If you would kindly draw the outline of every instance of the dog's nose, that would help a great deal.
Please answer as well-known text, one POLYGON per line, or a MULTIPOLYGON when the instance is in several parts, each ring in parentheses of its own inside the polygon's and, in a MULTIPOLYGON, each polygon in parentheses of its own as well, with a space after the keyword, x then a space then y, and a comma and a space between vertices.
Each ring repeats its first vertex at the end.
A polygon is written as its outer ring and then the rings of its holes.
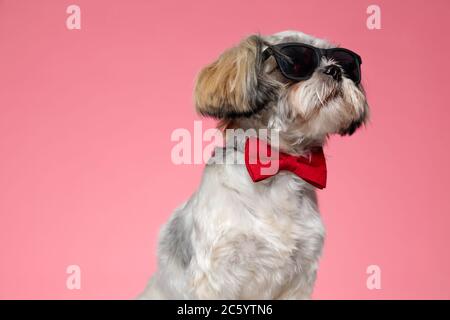
POLYGON ((323 72, 325 74, 332 76, 334 80, 340 80, 342 76, 342 74, 341 70, 338 66, 334 65, 330 65, 326 67, 325 68, 323 72))

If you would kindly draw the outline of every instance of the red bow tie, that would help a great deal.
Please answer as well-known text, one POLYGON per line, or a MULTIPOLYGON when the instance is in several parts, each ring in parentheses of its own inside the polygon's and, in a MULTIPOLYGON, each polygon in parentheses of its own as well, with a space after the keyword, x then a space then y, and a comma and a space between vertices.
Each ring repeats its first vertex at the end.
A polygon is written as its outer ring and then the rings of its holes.
POLYGON ((254 182, 260 181, 275 175, 281 170, 288 170, 312 185, 318 188, 322 189, 326 187, 326 178, 327 176, 326 161, 321 147, 311 153, 310 157, 295 156, 280 152, 278 157, 271 158, 272 152, 272 147, 267 143, 256 138, 247 138, 245 145, 245 163, 248 171, 251 177, 254 182), (263 150, 266 148, 265 152, 259 152, 259 150, 263 150))

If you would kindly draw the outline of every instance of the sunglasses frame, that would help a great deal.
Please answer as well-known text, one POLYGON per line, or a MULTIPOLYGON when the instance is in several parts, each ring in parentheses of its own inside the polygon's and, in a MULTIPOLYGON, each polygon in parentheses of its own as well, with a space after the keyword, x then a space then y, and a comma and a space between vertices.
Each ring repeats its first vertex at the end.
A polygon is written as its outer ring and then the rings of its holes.
POLYGON ((267 60, 270 56, 274 57, 280 70, 284 77, 296 81, 300 81, 305 80, 310 78, 319 65, 322 57, 331 58, 333 57, 329 53, 339 51, 348 53, 354 58, 358 66, 358 77, 356 81, 351 79, 357 86, 361 81, 361 68, 362 60, 360 56, 356 53, 348 49, 342 48, 334 48, 324 49, 315 47, 307 44, 295 42, 289 42, 273 45, 266 44, 268 47, 263 51, 262 55, 263 62, 267 60), (285 73, 285 71, 281 68, 279 59, 283 59, 290 58, 281 52, 281 50, 287 47, 300 47, 298 46, 308 48, 313 50, 316 56, 317 60, 317 65, 309 75, 303 77, 299 77, 291 76, 285 73))

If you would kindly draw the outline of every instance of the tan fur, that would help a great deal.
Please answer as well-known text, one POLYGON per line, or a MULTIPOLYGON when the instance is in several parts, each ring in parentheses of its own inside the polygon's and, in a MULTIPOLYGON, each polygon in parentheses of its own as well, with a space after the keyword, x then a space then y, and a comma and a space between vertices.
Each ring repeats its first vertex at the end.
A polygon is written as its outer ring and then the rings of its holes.
POLYGON ((197 80, 194 94, 195 104, 198 112, 203 115, 207 115, 220 117, 223 113, 233 113, 238 114, 252 112, 252 107, 249 101, 247 86, 252 86, 257 82, 256 67, 256 59, 258 46, 256 44, 257 41, 255 36, 250 36, 244 40, 237 46, 227 50, 218 59, 218 60, 207 66, 199 73, 197 80))

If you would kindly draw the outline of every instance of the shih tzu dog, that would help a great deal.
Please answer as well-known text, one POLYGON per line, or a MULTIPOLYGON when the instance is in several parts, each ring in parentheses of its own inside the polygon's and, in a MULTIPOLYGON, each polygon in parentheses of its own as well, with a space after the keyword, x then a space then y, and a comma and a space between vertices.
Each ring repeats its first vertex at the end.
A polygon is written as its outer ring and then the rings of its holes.
POLYGON ((368 106, 361 82, 361 58, 356 53, 300 32, 288 31, 268 36, 253 35, 245 39, 238 45, 224 52, 217 60, 203 69, 198 76, 195 91, 195 105, 200 114, 220 119, 219 127, 223 129, 253 130, 251 135, 226 137, 224 148, 216 148, 216 152, 242 161, 236 163, 209 161, 206 166, 200 187, 189 200, 176 210, 161 232, 158 253, 158 268, 140 299, 307 299, 311 297, 325 234, 317 205, 315 188, 325 188, 326 170, 322 147, 331 134, 349 135, 367 121, 368 106), (263 174, 264 165, 262 160, 252 154, 249 141, 263 142, 261 149, 276 150, 278 171, 263 174), (258 134, 260 129, 268 130, 269 134, 263 137, 258 134))

